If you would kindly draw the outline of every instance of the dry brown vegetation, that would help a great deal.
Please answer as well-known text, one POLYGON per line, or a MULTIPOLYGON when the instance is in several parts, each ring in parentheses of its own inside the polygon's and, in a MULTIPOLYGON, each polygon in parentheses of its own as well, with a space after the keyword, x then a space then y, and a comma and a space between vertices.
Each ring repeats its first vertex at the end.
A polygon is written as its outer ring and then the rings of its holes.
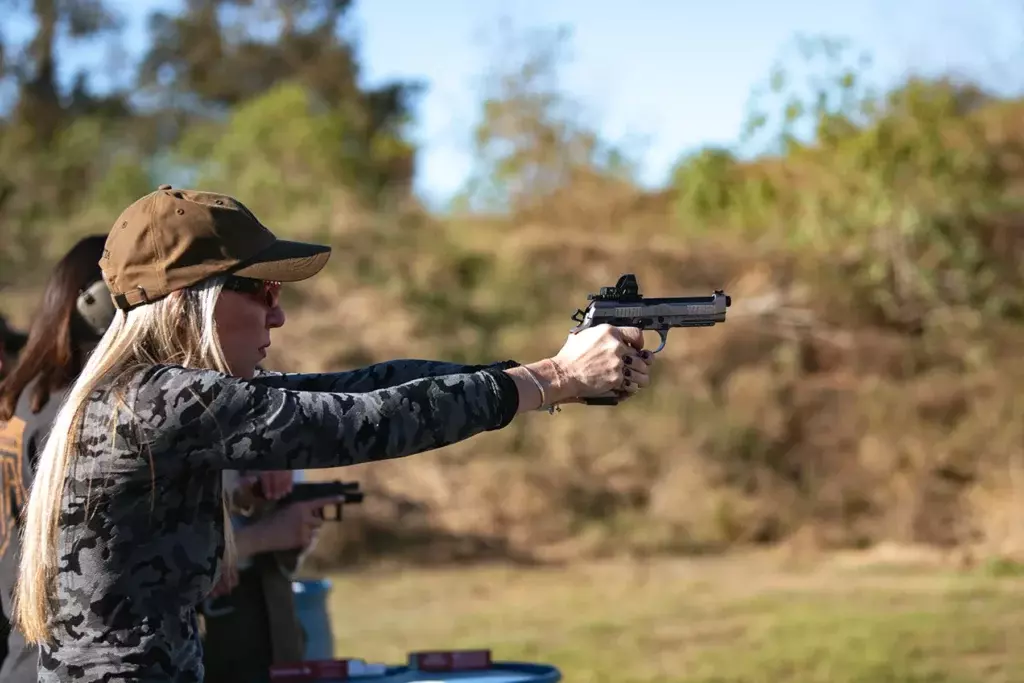
MULTIPOLYGON (((417 312, 374 288, 342 292, 335 281, 309 286, 309 310, 326 311, 343 295, 346 339, 339 339, 336 316, 298 313, 280 336, 280 366, 314 369, 395 357, 532 358, 554 351, 568 324, 568 313, 599 283, 611 283, 620 272, 638 272, 648 293, 705 292, 723 286, 737 301, 727 324, 712 329, 673 333, 659 363, 656 386, 634 404, 608 410, 571 407, 556 416, 532 415, 501 433, 486 435, 438 453, 326 474, 361 479, 371 496, 339 533, 345 562, 367 551, 423 555, 490 552, 524 557, 550 553, 705 552, 744 543, 797 541, 819 547, 864 546, 884 539, 1009 552, 1017 550, 1022 406, 1017 389, 1023 367, 1015 353, 1021 334, 1012 323, 979 322, 975 315, 951 312, 916 334, 865 323, 826 291, 798 279, 791 256, 665 239, 641 245, 627 237, 594 241, 561 237, 540 227, 492 232, 460 259, 484 261, 489 275, 512 291, 518 277, 530 290, 502 305, 499 287, 463 289, 465 317, 507 306, 530 322, 489 330, 481 324, 438 330, 429 312, 417 312), (304 339, 323 339, 317 356, 307 355, 304 339)), ((333 558, 336 550, 327 537, 318 555, 333 558)))

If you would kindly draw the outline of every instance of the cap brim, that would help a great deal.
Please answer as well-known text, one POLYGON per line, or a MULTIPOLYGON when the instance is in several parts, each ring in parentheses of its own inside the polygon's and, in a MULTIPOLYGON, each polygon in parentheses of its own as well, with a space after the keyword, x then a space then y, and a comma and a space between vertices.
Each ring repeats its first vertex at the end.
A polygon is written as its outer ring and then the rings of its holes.
POLYGON ((241 268, 232 273, 235 275, 257 279, 285 282, 295 282, 305 280, 315 275, 325 266, 331 255, 331 246, 284 240, 277 240, 274 244, 251 259, 241 268))

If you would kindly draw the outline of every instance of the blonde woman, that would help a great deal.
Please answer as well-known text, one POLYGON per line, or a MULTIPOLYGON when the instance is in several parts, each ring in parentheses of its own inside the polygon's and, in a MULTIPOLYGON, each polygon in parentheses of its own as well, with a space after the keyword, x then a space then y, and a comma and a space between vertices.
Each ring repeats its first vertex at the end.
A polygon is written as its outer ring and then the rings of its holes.
MULTIPOLYGON (((436 449, 509 424, 519 413, 617 389, 627 395, 648 384, 650 356, 638 330, 601 326, 570 336, 555 356, 523 366, 511 361, 480 367, 425 361, 397 361, 337 374, 258 374, 255 370, 270 345, 271 332, 286 320, 278 299, 280 283, 304 280, 321 271, 331 253, 328 247, 279 240, 241 203, 224 195, 163 187, 128 206, 110 230, 100 265, 118 313, 62 404, 39 460, 29 499, 15 605, 16 624, 30 642, 40 644, 39 681, 203 681, 203 669, 195 606, 205 599, 233 557, 230 526, 225 524, 221 471, 325 468, 406 456, 436 449)), ((344 331, 344 308, 338 307, 338 332, 344 331)))

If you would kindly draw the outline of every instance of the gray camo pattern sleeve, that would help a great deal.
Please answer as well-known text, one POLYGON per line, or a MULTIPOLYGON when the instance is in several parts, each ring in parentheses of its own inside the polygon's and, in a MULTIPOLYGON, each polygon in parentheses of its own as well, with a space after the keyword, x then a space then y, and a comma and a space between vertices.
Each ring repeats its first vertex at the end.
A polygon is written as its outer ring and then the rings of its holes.
MULTIPOLYGON (((361 393, 295 390, 272 385, 277 382, 296 387, 295 380, 247 381, 209 371, 159 365, 137 374, 123 393, 133 412, 119 408, 120 401, 108 386, 95 392, 85 410, 79 452, 68 475, 59 530, 59 562, 50 642, 40 649, 39 680, 45 683, 158 682, 200 683, 204 676, 195 606, 208 595, 216 580, 223 550, 222 473, 224 469, 305 469, 361 463, 426 452, 507 425, 519 409, 515 382, 498 366, 451 374, 435 365, 437 376, 412 378, 394 371, 381 371, 382 389, 353 373, 345 386, 366 389, 361 393)), ((325 387, 323 377, 312 385, 325 387)))
POLYGON ((278 388, 272 380, 249 381, 226 377, 220 373, 164 366, 153 372, 140 389, 138 403, 146 430, 156 429, 162 439, 171 439, 190 464, 218 469, 309 469, 342 466, 400 457, 444 447, 485 431, 500 429, 510 423, 518 409, 518 392, 512 379, 497 366, 461 373, 423 377, 371 390, 371 374, 342 380, 346 373, 327 375, 277 375, 277 382, 286 386, 314 386, 318 389, 278 388), (347 386, 347 390, 321 388, 347 386), (360 393, 352 392, 352 386, 360 386, 360 393))
POLYGON ((485 365, 467 365, 442 361, 415 359, 401 359, 370 365, 356 370, 332 373, 282 373, 265 371, 252 381, 270 387, 307 391, 349 392, 358 393, 393 387, 415 379, 448 375, 475 373, 487 369, 506 369, 518 366, 517 362, 511 360, 485 365))

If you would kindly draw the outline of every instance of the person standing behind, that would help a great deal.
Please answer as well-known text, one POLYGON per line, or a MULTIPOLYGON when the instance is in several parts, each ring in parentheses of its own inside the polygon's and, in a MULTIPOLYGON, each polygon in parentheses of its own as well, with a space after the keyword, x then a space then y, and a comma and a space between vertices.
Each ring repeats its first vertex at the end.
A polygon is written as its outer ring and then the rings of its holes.
POLYGON ((0 380, 3 379, 13 365, 19 352, 24 345, 27 338, 25 334, 13 330, 9 325, 5 317, 0 314, 0 380))
POLYGON ((116 311, 98 265, 106 242, 106 235, 86 236, 75 244, 55 266, 45 288, 42 301, 18 359, 0 384, 0 541, 0 638, 7 642, 7 654, 0 666, 0 681, 7 683, 35 683, 38 647, 26 643, 19 632, 11 627, 9 613, 17 576, 20 551, 18 526, 22 509, 26 503, 37 456, 67 391, 81 371, 89 354, 113 319, 116 311))
POLYGON ((292 577, 301 555, 308 550, 324 520, 319 511, 325 506, 341 501, 335 498, 296 502, 280 507, 273 502, 290 492, 296 471, 281 470, 258 473, 224 471, 225 490, 238 492, 248 489, 251 503, 243 514, 237 508, 232 518, 236 536, 237 575, 228 586, 223 578, 199 609, 204 624, 203 653, 206 680, 222 683, 254 683, 267 680, 270 668, 274 664, 298 662, 303 659, 306 638, 297 612, 292 591, 292 577), (257 481, 261 484, 264 503, 253 501, 252 486, 257 481))

